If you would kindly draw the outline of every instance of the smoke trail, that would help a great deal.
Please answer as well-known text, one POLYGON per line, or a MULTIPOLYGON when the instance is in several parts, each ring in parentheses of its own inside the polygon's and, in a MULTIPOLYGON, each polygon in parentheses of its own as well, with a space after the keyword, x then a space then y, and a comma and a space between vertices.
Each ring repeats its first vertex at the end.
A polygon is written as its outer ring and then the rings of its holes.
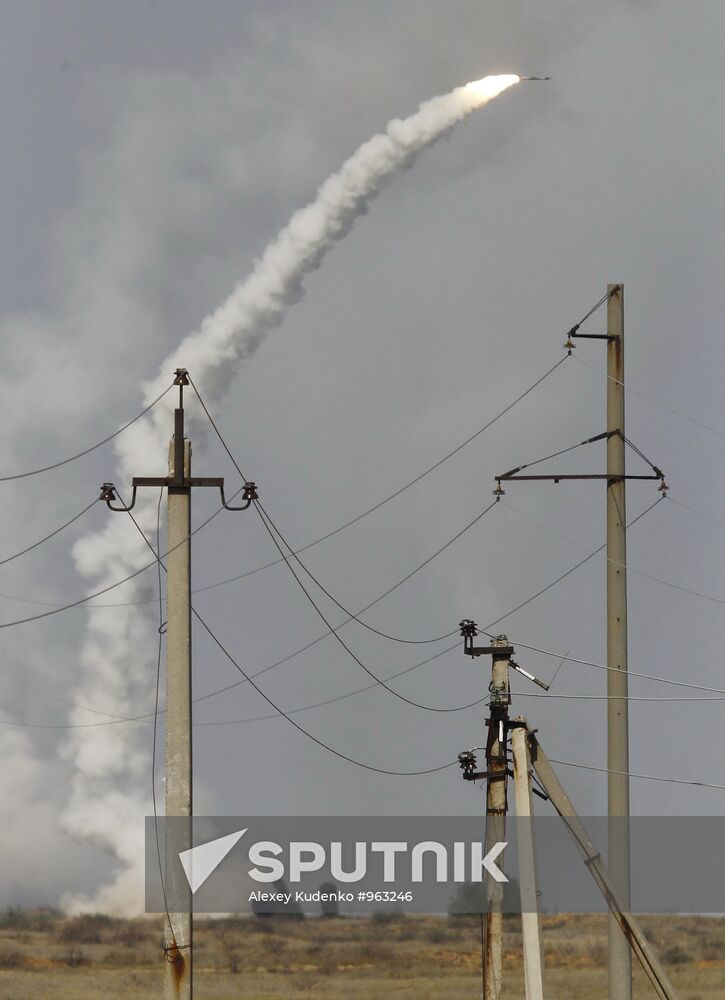
MULTIPOLYGON (((343 238, 389 177, 412 163, 417 154, 474 111, 520 80, 516 75, 486 77, 423 103, 412 117, 390 121, 385 131, 368 140, 320 187, 314 200, 296 213, 266 249, 252 271, 162 365, 158 377, 144 388, 149 402, 168 385, 174 367, 188 367, 204 396, 218 401, 229 386, 240 361, 252 356, 270 329, 280 324, 286 309, 303 295, 303 278, 318 266, 335 241, 343 238)), ((148 733, 121 727, 76 729, 64 751, 74 770, 70 800, 62 821, 69 832, 115 854, 121 873, 93 899, 67 898, 63 903, 72 911, 101 909, 129 914, 141 908, 143 895, 143 816, 148 807, 148 733)), ((118 715, 149 702, 152 683, 151 656, 142 652, 153 648, 153 630, 136 607, 91 610, 81 657, 83 676, 77 699, 118 715)), ((105 531, 78 541, 74 551, 77 568, 97 590, 136 568, 149 554, 127 517, 111 517, 105 531)), ((118 439, 119 483, 127 482, 133 474, 157 474, 172 426, 169 401, 118 439)), ((146 532, 154 530, 155 500, 139 500, 137 518, 146 532)), ((149 584, 138 578, 118 590, 118 601, 133 601, 149 584)), ((87 714, 74 709, 70 722, 88 722, 87 714)))

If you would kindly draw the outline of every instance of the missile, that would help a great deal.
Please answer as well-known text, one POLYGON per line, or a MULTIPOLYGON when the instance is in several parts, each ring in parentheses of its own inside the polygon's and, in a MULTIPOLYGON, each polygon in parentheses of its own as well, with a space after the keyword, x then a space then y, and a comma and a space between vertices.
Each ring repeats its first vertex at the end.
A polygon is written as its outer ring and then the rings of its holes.
POLYGON ((522 81, 548 81, 552 79, 551 77, 547 76, 539 77, 541 76, 521 76, 520 79, 522 81))

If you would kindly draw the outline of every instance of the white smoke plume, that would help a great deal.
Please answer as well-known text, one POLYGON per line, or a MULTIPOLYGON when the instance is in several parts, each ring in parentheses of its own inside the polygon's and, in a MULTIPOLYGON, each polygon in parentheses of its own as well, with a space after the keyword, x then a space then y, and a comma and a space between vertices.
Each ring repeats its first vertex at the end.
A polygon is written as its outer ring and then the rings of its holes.
MULTIPOLYGON (((286 309, 302 296, 304 277, 318 267, 333 243, 343 237, 392 175, 411 164, 417 154, 474 111, 520 80, 516 75, 488 76, 423 103, 412 117, 392 120, 384 132, 368 140, 320 187, 314 200, 298 211, 265 250, 252 271, 161 366, 159 376, 145 387, 145 401, 150 402, 169 384, 175 367, 188 367, 203 397, 217 403, 229 386, 240 362, 251 357, 270 329, 280 324, 286 309)), ((67 897, 63 904, 72 912, 103 910, 131 916, 143 907, 143 818, 150 805, 148 726, 118 726, 74 729, 63 754, 73 767, 72 788, 62 822, 69 833, 113 853, 117 863, 116 877, 93 898, 67 897)), ((81 657, 82 680, 76 693, 77 700, 118 716, 150 704, 153 690, 153 627, 138 607, 91 610, 81 657)), ((127 517, 111 516, 104 531, 81 539, 73 549, 77 568, 96 591, 148 562, 150 553, 127 517)), ((175 393, 117 439, 118 483, 127 483, 132 475, 155 474, 164 465, 175 393)), ((151 585, 142 575, 113 592, 118 602, 138 600, 151 585)), ((156 498, 145 497, 137 505, 137 518, 145 532, 153 533, 156 517, 156 498)), ((86 712, 75 708, 69 718, 74 724, 92 721, 86 712)))

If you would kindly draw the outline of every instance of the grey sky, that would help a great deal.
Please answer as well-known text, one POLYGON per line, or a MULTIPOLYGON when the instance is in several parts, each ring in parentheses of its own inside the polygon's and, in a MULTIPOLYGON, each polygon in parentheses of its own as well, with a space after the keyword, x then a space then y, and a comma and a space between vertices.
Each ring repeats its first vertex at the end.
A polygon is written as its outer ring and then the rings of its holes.
MULTIPOLYGON (((152 3, 6 3, 2 4, 0 107, 6 154, 1 160, 3 472, 28 468, 91 443, 140 408, 140 384, 244 275, 269 239, 357 145, 426 98, 492 72, 547 72, 551 84, 519 86, 464 123, 394 180, 307 283, 307 294, 239 375, 217 414, 231 445, 291 543, 305 544, 393 491, 466 437, 561 357, 564 331, 616 280, 626 283, 627 382, 678 410, 725 432, 722 388, 723 141, 721 123, 725 15, 719 3, 550 3, 545 13, 534 3, 152 3)), ((347 607, 365 605, 431 553, 487 504, 495 473, 603 430, 604 378, 569 360, 553 377, 475 444, 394 502, 308 554, 309 566, 347 607)), ((196 730, 196 809, 219 813, 476 812, 481 796, 452 769, 426 779, 373 776, 328 755, 278 720, 196 730)), ((501 507, 369 615, 372 625, 414 639, 448 632, 463 616, 489 622, 539 589, 585 554, 501 507)), ((69 781, 64 731, 0 727, 3 811, 1 899, 54 902, 66 891, 94 891, 113 862, 88 842, 73 845, 59 827, 69 781)), ((378 689, 295 718, 312 732, 359 760, 404 771, 433 766, 482 741, 482 710, 443 714, 415 711, 378 689)), ((721 660, 722 606, 630 576, 630 668, 725 689, 721 660)), ((322 626, 282 567, 197 596, 199 609, 242 663, 257 669, 317 636, 322 626)), ((63 725, 67 707, 46 697, 75 698, 84 610, 1 632, 0 718, 63 725)), ((725 783, 725 764, 711 754, 725 703, 632 703, 632 770, 725 783)), ((723 438, 629 394, 628 434, 668 475, 673 497, 719 518, 723 438)), ((630 564, 645 572, 721 598, 725 529, 665 501, 630 532, 630 564)), ((604 562, 597 558, 499 627, 526 642, 600 662, 604 659, 604 562)), ((114 472, 115 456, 108 450, 47 476, 3 485, 2 553, 23 547, 76 512, 114 472)), ((60 603, 83 592, 70 555, 72 540, 111 517, 100 505, 78 527, 0 572, 2 622, 35 611, 12 597, 60 603)), ((604 496, 598 485, 514 484, 505 502, 591 549, 604 539, 604 496)), ((529 716, 551 757, 603 764, 605 703, 521 698, 515 707, 529 716)), ((265 689, 288 709, 360 687, 370 679, 329 639, 261 679, 265 689)), ((215 582, 275 557, 253 514, 228 515, 199 535, 194 548, 195 584, 215 582)), ((400 680, 400 692, 427 705, 463 705, 486 691, 486 665, 453 652, 400 680)), ((635 781, 632 807, 639 813, 721 813, 724 793, 635 781)), ((351 625, 342 634, 373 671, 388 676, 429 655, 432 647, 388 644, 351 625)), ((267 714, 264 700, 241 687, 198 706, 199 722, 267 714)), ((203 636, 196 635, 194 684, 203 694, 238 678, 203 636)), ((561 769, 581 812, 605 810, 605 775, 561 769)), ((558 693, 604 693, 604 674, 568 664, 558 676, 558 693)), ((197 474, 234 474, 211 439, 194 443, 197 474)), ((628 493, 630 517, 655 500, 656 485, 636 483, 628 493)), ((547 678, 557 661, 521 651, 520 662, 547 678)), ((597 342, 578 345, 576 356, 601 369, 604 350, 597 342)), ((679 689, 632 680, 632 694, 674 696, 679 689)), ((133 664, 153 675, 155 651, 143 641, 133 664)), ((604 459, 596 446, 566 467, 588 470, 604 459)), ((150 754, 150 731, 143 729, 135 752, 150 754)), ((200 496, 196 519, 212 507, 200 496)))

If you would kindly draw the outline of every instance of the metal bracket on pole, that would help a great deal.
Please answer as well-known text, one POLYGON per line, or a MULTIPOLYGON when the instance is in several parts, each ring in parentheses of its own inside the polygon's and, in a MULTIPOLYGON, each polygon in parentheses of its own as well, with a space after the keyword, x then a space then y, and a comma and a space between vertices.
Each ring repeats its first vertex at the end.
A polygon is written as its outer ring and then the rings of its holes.
POLYGON ((113 483, 102 483, 99 499, 105 501, 109 509, 115 512, 129 512, 135 507, 138 489, 144 487, 165 487, 172 491, 184 491, 193 488, 219 488, 223 508, 233 512, 247 510, 258 497, 256 483, 247 480, 242 489, 242 497, 245 502, 239 506, 234 506, 226 501, 223 477, 192 477, 185 474, 185 460, 184 456, 185 444, 183 389, 190 384, 188 369, 176 368, 173 384, 179 386, 179 404, 174 413, 173 460, 173 474, 165 477, 132 477, 132 497, 130 505, 125 505, 118 496, 113 483), (116 500, 121 506, 113 506, 116 500))
MULTIPOLYGON (((616 475, 609 473, 581 474, 569 474, 561 473, 520 475, 523 470, 544 460, 540 459, 514 468, 505 473, 495 477, 496 487, 493 495, 505 495, 501 482, 518 480, 523 481, 552 481, 556 484, 563 480, 606 480, 610 483, 631 480, 657 480, 661 481, 660 491, 665 493, 668 489, 664 474, 660 468, 644 459, 652 470, 652 474, 648 475, 640 474, 624 474, 616 475)), ((642 457, 642 453, 626 438, 620 429, 605 431, 571 447, 574 448, 616 437, 642 457)))

